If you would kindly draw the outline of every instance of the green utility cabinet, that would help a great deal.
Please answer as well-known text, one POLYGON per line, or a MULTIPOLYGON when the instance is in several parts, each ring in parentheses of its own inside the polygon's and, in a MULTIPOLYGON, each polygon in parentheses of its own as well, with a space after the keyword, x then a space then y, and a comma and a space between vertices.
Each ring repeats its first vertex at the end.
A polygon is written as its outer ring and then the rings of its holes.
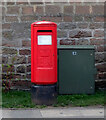
POLYGON ((59 94, 93 94, 95 90, 95 73, 94 50, 94 46, 67 46, 63 45, 65 46, 58 46, 58 78, 59 94))

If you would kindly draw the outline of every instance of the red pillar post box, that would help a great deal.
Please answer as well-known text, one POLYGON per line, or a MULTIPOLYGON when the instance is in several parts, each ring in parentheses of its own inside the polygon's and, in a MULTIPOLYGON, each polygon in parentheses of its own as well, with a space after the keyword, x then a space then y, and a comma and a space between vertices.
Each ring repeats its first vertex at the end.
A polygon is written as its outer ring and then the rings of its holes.
POLYGON ((47 21, 38 21, 40 22, 35 22, 31 24, 31 81, 33 84, 31 89, 32 97, 32 101, 36 104, 44 104, 49 105, 55 103, 57 94, 56 88, 57 78, 57 27, 56 23, 47 21))
POLYGON ((57 26, 54 22, 44 21, 38 21, 40 22, 36 22, 32 23, 31 28, 31 82, 36 84, 43 85, 53 84, 57 82, 57 26))

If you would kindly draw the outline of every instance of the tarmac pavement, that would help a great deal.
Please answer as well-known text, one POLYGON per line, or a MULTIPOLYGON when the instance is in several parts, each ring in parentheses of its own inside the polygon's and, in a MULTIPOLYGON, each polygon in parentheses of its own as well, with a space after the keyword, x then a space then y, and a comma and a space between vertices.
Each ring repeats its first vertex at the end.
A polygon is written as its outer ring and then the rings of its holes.
POLYGON ((27 110, 21 109, 14 110, 4 109, 0 110, 1 113, 2 111, 2 118, 104 118, 104 107, 71 107, 65 108, 67 107, 63 108, 65 107, 61 108, 60 107, 58 108, 51 108, 35 109, 25 109, 27 110))

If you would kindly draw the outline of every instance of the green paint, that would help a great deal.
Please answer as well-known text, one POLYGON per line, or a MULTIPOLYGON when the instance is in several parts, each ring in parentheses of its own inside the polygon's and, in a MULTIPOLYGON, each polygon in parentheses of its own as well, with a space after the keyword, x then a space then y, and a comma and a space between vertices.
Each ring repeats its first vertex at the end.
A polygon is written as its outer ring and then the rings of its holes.
POLYGON ((95 90, 95 80, 94 76, 95 72, 94 59, 94 47, 92 46, 61 46, 59 47, 58 48, 58 78, 59 94, 82 94, 84 93, 89 94, 93 94, 95 90))

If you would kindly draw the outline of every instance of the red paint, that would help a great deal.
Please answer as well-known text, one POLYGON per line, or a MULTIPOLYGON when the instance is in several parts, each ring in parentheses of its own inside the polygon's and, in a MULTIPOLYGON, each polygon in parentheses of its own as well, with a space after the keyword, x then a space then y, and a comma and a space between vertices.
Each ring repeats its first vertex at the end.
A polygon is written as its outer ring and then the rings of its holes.
POLYGON ((49 84, 53 84, 57 82, 57 27, 56 23, 47 21, 38 21, 40 22, 35 22, 31 24, 31 82, 37 84, 42 84, 46 85, 49 84), (42 39, 44 43, 42 45, 41 37, 42 37, 46 39, 42 39), (52 43, 50 46, 50 37, 51 39, 51 43, 52 43), (39 42, 38 41, 38 35, 39 37, 39 42), (47 40, 45 37, 47 36, 47 40), (47 42, 48 37, 49 39, 47 42), (40 44, 39 46, 38 43, 40 44), (46 44, 45 42, 46 40, 46 44), (48 42, 49 44, 47 44, 48 42), (47 45, 44 45, 45 44, 47 45))

